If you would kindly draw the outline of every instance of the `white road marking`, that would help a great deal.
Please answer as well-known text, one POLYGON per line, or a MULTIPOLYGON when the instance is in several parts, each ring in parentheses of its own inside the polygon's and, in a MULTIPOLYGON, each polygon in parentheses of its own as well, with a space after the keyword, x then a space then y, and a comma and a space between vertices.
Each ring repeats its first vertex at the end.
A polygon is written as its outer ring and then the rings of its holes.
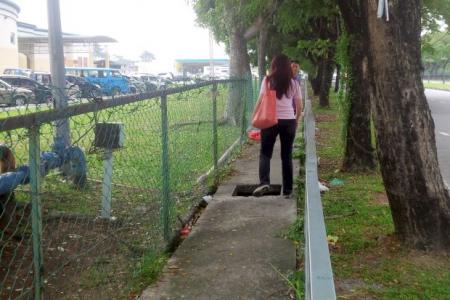
POLYGON ((439 133, 442 135, 446 136, 450 136, 450 134, 445 132, 440 131, 439 133))

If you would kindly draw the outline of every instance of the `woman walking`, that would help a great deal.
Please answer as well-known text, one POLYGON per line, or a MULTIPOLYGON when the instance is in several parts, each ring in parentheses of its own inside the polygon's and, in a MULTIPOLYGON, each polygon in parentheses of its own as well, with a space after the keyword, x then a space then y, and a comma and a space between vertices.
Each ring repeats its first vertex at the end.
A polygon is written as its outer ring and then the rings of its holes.
POLYGON ((270 162, 277 136, 280 135, 282 168, 283 195, 290 198, 293 190, 293 174, 292 151, 297 126, 302 110, 302 105, 300 87, 298 82, 293 79, 293 74, 291 68, 291 62, 286 55, 280 54, 273 58, 271 65, 270 74, 264 78, 261 86, 260 99, 267 88, 276 91, 276 111, 278 123, 271 127, 261 130, 261 144, 259 164, 259 172, 260 186, 254 190, 253 195, 258 197, 263 195, 270 190, 270 162))

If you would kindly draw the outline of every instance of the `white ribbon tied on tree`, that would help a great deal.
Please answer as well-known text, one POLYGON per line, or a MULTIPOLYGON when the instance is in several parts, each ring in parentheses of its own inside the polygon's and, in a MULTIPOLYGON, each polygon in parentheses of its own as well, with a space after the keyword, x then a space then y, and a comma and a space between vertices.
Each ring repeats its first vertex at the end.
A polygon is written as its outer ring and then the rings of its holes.
POLYGON ((378 2, 378 6, 377 17, 380 18, 382 18, 384 14, 386 18, 386 21, 389 21, 389 5, 388 0, 379 0, 378 2))

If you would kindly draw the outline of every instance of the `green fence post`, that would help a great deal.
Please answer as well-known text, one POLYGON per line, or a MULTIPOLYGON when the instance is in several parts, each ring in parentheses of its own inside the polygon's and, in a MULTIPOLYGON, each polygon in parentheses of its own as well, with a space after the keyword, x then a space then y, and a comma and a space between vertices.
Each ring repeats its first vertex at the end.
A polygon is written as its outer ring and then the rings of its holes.
POLYGON ((167 100, 167 96, 165 93, 161 95, 161 127, 162 131, 161 135, 162 147, 162 206, 162 217, 164 237, 167 242, 170 238, 171 233, 170 226, 170 213, 171 209, 170 192, 169 162, 168 135, 168 121, 167 100))
POLYGON ((42 299, 43 277, 43 264, 42 241, 42 218, 40 192, 40 175, 39 171, 40 165, 40 151, 39 128, 38 126, 34 126, 29 129, 29 153, 30 175, 32 210, 31 218, 32 224, 32 237, 33 255, 34 277, 34 289, 35 299, 38 300, 42 299))
POLYGON ((218 182, 219 177, 218 162, 218 139, 217 108, 217 82, 214 82, 212 88, 212 94, 213 122, 213 150, 214 172, 214 184, 215 186, 218 182))
POLYGON ((247 115, 246 117, 247 111, 247 88, 246 90, 247 83, 246 85, 247 81, 244 77, 244 79, 241 79, 240 83, 241 87, 241 102, 243 107, 242 108, 242 115, 241 134, 241 145, 245 140, 244 136, 245 138, 247 127, 247 115))
POLYGON ((254 95, 253 84, 252 77, 252 73, 248 74, 246 82, 246 88, 248 93, 247 98, 247 108, 246 106, 247 113, 246 111, 247 119, 247 125, 250 126, 251 124, 251 119, 254 108, 254 101, 253 103, 254 95))
POLYGON ((253 104, 254 106, 257 101, 259 97, 260 88, 259 81, 257 77, 255 77, 254 80, 253 85, 254 83, 254 94, 255 96, 253 100, 253 104))

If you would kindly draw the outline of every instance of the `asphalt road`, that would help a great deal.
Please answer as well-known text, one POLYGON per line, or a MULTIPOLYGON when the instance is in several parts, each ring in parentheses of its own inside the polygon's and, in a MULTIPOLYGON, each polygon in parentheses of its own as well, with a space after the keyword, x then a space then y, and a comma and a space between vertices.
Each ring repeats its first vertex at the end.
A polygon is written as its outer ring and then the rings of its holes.
POLYGON ((448 186, 450 186, 450 92, 428 89, 427 88, 426 94, 435 124, 435 129, 438 157, 442 175, 448 186))

